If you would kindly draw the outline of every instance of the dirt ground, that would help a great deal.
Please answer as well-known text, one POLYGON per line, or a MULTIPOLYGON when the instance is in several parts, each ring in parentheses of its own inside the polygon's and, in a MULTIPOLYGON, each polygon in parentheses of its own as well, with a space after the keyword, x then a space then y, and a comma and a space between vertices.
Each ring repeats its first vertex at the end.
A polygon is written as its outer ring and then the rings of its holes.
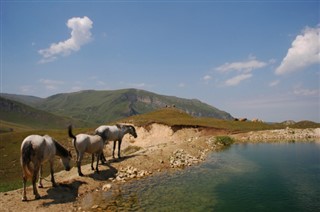
MULTIPOLYGON (((25 202, 21 201, 22 195, 22 189, 0 193, 0 211, 51 211, 79 211, 78 204, 82 197, 88 193, 103 189, 104 185, 109 184, 111 185, 121 183, 125 183, 128 179, 117 180, 117 173, 121 170, 132 167, 140 172, 142 171, 144 176, 149 176, 156 172, 160 172, 167 169, 172 169, 170 162, 170 156, 177 150, 183 149, 186 153, 196 158, 199 158, 214 148, 209 141, 216 135, 226 134, 228 132, 212 129, 188 128, 181 129, 177 128, 172 130, 170 127, 158 124, 153 124, 146 127, 136 127, 138 138, 126 135, 123 140, 121 149, 128 151, 123 153, 121 160, 108 157, 109 161, 106 165, 99 165, 100 173, 97 173, 91 170, 90 164, 81 166, 85 177, 79 177, 75 166, 69 172, 63 171, 55 173, 55 180, 59 185, 56 187, 51 187, 50 176, 43 180, 44 188, 38 188, 41 199, 35 200, 32 190, 32 186, 27 187, 27 195, 28 201, 25 202)), ((105 146, 105 155, 110 157, 113 142, 105 146)), ((129 180, 135 180, 140 177, 134 177, 129 180)))

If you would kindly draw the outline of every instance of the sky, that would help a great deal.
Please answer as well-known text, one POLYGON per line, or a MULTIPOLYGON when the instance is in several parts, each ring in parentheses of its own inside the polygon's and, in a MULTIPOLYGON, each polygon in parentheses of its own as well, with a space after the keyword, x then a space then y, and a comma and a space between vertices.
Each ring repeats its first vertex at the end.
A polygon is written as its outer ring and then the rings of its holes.
POLYGON ((229 113, 235 117, 257 118, 270 122, 312 120, 320 123, 320 1, 249 1, 128 1, 29 1, 1 0, 1 93, 19 94, 46 97, 59 93, 65 93, 91 89, 98 90, 112 90, 128 88, 135 88, 154 92, 159 94, 199 100, 229 113))

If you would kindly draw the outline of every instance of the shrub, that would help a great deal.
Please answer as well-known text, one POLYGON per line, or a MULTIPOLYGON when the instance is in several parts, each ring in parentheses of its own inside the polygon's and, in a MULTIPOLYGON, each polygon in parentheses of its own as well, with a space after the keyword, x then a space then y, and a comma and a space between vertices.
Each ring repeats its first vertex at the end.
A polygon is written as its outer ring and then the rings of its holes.
POLYGON ((227 136, 217 136, 216 139, 216 143, 221 144, 224 146, 228 146, 232 144, 233 142, 234 144, 234 141, 231 137, 227 136))

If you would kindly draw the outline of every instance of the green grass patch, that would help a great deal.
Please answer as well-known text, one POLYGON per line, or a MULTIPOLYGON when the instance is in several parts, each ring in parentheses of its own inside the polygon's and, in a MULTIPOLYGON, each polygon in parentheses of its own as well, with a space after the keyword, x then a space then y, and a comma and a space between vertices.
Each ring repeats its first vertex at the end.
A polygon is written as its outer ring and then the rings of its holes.
POLYGON ((227 136, 217 136, 215 142, 224 146, 229 146, 234 143, 234 141, 231 137, 227 136))

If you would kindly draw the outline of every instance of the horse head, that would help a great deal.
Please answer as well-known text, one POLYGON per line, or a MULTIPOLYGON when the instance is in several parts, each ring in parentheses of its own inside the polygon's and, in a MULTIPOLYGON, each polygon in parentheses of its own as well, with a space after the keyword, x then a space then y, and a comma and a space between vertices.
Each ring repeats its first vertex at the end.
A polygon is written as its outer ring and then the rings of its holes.
POLYGON ((127 125, 127 126, 129 130, 128 132, 135 138, 137 138, 137 134, 135 128, 131 125, 127 125))
POLYGON ((70 171, 71 168, 70 163, 72 157, 71 153, 72 152, 68 150, 68 152, 66 156, 61 157, 61 161, 63 165, 64 166, 66 171, 70 171))

